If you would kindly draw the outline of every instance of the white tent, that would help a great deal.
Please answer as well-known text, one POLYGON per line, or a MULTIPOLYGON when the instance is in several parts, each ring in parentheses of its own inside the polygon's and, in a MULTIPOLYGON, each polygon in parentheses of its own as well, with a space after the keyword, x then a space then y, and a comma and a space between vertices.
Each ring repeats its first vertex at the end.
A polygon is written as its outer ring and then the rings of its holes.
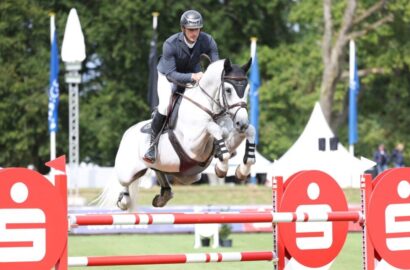
POLYGON ((341 143, 337 144, 337 150, 330 150, 330 140, 334 135, 325 118, 318 101, 304 130, 298 139, 286 153, 278 160, 274 162, 268 175, 268 180, 272 180, 272 176, 283 176, 284 180, 296 172, 303 170, 320 170, 329 174, 338 182, 341 187, 360 187, 360 175, 365 171, 373 167, 376 164, 372 161, 362 157, 358 159, 354 157, 345 149, 341 143), (319 138, 323 138, 325 142, 325 150, 319 150, 319 138))
MULTIPOLYGON (((255 153, 256 159, 256 163, 252 166, 251 170, 251 174, 261 174, 265 173, 266 174, 271 170, 272 162, 267 159, 261 155, 257 150, 255 153)), ((234 157, 229 160, 229 166, 227 176, 233 176, 235 175, 235 171, 237 167, 240 163, 243 163, 243 159, 245 152, 246 141, 245 140, 238 146, 237 150, 237 154, 234 157)), ((210 174, 215 174, 214 169, 217 159, 214 158, 211 163, 208 167, 203 173, 210 174)))

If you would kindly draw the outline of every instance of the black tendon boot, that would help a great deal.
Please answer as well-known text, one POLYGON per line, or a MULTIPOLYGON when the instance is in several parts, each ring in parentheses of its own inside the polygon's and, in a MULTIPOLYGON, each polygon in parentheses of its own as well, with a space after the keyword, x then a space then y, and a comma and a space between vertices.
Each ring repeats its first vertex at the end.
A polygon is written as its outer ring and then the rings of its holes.
POLYGON ((166 118, 167 117, 163 115, 157 112, 156 112, 153 118, 151 125, 151 131, 150 146, 145 154, 143 158, 145 162, 151 163, 155 163, 156 158, 157 154, 157 147, 158 141, 157 137, 162 128, 166 118))

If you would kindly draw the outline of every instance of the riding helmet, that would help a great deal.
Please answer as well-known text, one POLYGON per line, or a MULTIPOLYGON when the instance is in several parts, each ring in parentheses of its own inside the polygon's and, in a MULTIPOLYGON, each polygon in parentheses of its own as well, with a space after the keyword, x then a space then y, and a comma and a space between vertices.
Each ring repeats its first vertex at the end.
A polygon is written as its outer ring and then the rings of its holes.
POLYGON ((180 22, 181 27, 183 27, 189 29, 193 29, 202 28, 203 26, 203 20, 201 15, 198 11, 194 10, 188 10, 183 13, 181 17, 180 22))

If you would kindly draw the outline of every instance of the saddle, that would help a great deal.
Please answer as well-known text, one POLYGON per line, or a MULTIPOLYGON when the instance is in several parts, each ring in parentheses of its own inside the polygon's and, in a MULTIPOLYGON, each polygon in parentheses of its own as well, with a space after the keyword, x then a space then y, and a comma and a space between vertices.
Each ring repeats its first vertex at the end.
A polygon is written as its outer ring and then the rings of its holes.
MULTIPOLYGON (((189 157, 187 153, 184 150, 181 144, 176 136, 174 132, 178 118, 179 109, 183 96, 175 93, 173 96, 172 101, 168 108, 168 116, 165 122, 164 127, 161 133, 161 136, 166 133, 168 133, 168 137, 172 145, 180 160, 180 164, 179 171, 184 173, 182 175, 193 175, 201 173, 211 162, 213 157, 214 149, 212 149, 210 156, 203 162, 197 161, 189 157)), ((141 128, 141 132, 149 134, 151 129, 151 121, 141 128)), ((183 93, 185 89, 181 90, 179 88, 176 92, 183 93)))

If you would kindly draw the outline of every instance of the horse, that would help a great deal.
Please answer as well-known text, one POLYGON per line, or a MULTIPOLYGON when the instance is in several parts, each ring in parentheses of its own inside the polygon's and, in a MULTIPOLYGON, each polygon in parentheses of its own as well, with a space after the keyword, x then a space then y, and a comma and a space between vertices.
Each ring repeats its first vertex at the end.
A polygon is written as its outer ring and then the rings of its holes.
POLYGON ((225 177, 228 169, 228 161, 242 141, 246 138, 246 148, 243 162, 237 168, 235 174, 238 179, 244 180, 249 176, 251 167, 255 162, 255 129, 249 122, 247 108, 247 96, 249 87, 246 74, 251 64, 252 59, 242 66, 235 65, 228 59, 214 61, 209 65, 200 81, 191 88, 186 88, 183 94, 179 93, 179 108, 174 110, 168 121, 168 128, 163 129, 158 139, 158 155, 155 164, 144 162, 143 157, 150 144, 149 128, 151 120, 142 121, 130 127, 124 134, 121 140, 115 161, 115 169, 118 179, 117 188, 113 188, 114 183, 110 183, 104 190, 99 199, 100 205, 111 204, 119 185, 121 189, 116 203, 121 210, 136 210, 137 180, 144 175, 149 168, 155 171, 161 190, 154 198, 151 204, 155 207, 163 207, 173 196, 170 178, 182 184, 189 184, 200 180, 201 172, 205 170, 215 156, 218 160, 215 166, 215 171, 218 177, 225 177))

